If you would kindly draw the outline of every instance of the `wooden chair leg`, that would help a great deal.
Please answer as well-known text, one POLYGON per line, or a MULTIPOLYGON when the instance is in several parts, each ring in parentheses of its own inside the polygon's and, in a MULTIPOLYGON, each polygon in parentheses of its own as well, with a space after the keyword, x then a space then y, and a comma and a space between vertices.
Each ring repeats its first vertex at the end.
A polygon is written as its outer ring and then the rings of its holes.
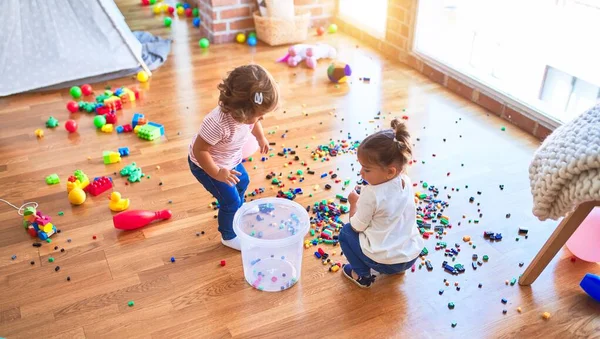
POLYGON ((575 211, 565 217, 552 234, 527 268, 519 280, 519 284, 524 286, 531 285, 538 277, 545 268, 571 236, 591 211, 597 204, 594 200, 580 204, 575 211))

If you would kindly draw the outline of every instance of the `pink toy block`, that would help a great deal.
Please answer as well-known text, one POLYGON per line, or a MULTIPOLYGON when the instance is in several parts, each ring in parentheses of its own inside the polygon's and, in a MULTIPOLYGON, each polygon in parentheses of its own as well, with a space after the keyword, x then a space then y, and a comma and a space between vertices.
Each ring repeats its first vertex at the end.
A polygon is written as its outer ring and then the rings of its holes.
POLYGON ((41 213, 42 212, 37 211, 36 216, 35 222, 39 225, 45 225, 51 221, 51 217, 48 216, 41 213))
POLYGON ((107 177, 102 177, 95 180, 87 186, 86 191, 91 194, 91 195, 96 196, 112 188, 113 186, 112 181, 107 177))

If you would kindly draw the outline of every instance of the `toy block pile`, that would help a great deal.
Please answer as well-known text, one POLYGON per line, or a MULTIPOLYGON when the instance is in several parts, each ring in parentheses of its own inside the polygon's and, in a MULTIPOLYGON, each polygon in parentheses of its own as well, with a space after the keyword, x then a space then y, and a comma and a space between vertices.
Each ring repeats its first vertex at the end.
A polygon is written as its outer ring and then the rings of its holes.
POLYGON ((45 215, 38 211, 34 207, 30 206, 24 209, 23 214, 23 225, 28 234, 29 234, 33 237, 37 237, 41 240, 46 240, 48 239, 57 232, 56 227, 50 222, 51 218, 45 215))

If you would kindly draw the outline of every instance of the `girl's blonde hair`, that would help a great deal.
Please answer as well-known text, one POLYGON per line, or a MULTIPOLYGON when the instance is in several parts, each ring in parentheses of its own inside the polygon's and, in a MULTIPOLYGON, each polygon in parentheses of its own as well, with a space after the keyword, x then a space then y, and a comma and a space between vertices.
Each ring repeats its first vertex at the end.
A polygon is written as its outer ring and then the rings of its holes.
POLYGON ((219 101, 219 105, 224 113, 228 113, 237 121, 243 123, 258 115, 262 115, 274 110, 278 107, 279 97, 279 90, 278 86, 273 78, 266 69, 259 65, 245 65, 236 68, 228 74, 227 78, 222 81, 218 86, 220 92, 219 101))

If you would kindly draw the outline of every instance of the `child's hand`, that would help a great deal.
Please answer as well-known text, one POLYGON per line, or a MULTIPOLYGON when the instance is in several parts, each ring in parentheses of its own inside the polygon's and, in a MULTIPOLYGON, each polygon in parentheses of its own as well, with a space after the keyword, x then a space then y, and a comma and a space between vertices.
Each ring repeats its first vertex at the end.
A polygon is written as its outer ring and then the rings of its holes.
POLYGON ((269 150, 269 143, 265 136, 264 137, 259 140, 258 140, 260 151, 260 153, 265 154, 267 154, 269 150))
POLYGON ((241 173, 235 170, 228 170, 224 168, 220 168, 215 178, 216 180, 229 184, 230 186, 234 186, 241 180, 237 177, 241 175, 241 173))
POLYGON ((356 204, 360 196, 359 195, 354 189, 349 195, 348 198, 348 202, 352 205, 356 204))

